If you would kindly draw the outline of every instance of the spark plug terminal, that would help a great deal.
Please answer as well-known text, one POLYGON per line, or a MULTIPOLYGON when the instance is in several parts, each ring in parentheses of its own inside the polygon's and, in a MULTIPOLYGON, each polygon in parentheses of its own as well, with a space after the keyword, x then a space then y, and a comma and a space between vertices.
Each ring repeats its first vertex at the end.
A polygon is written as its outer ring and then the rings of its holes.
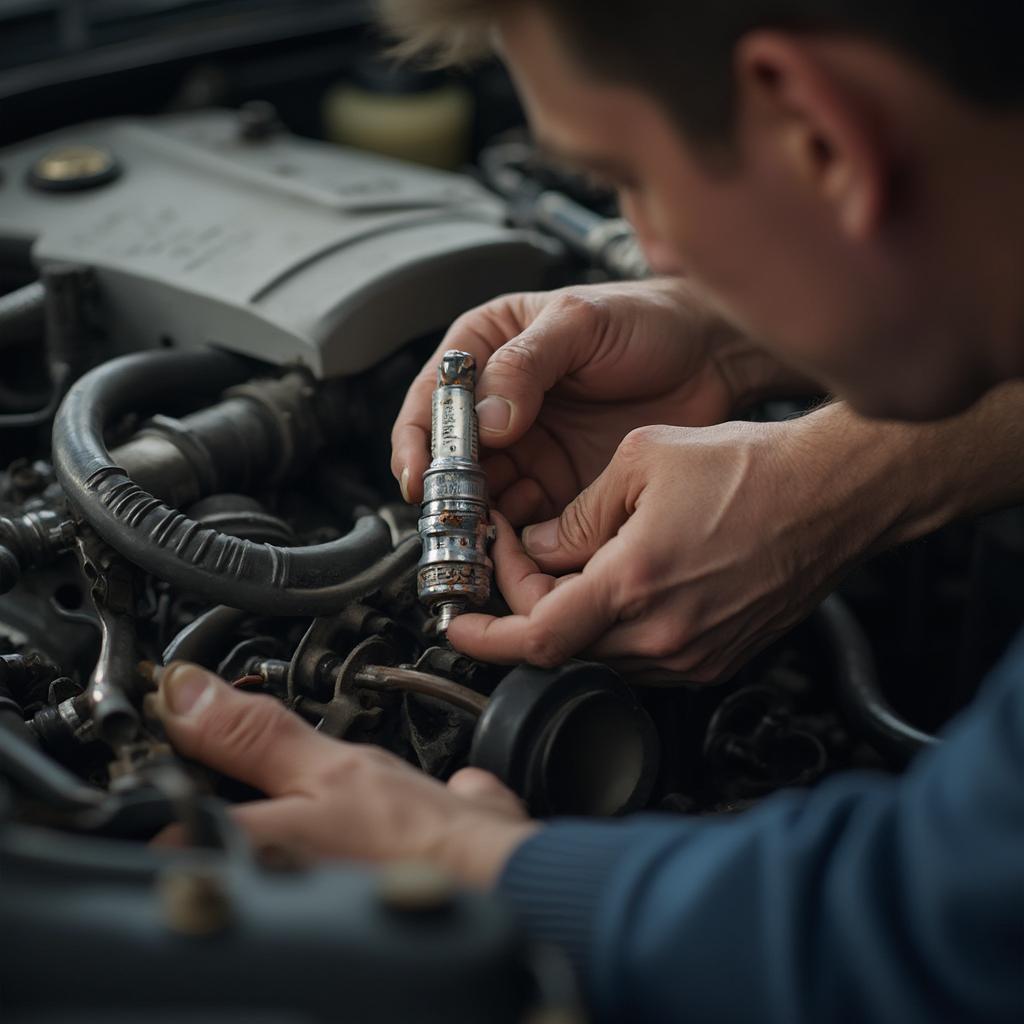
POLYGON ((489 520, 486 480, 478 461, 478 427, 475 406, 476 365, 471 353, 451 349, 442 355, 432 402, 431 463, 423 478, 424 496, 418 528, 424 547, 418 570, 418 598, 436 617, 436 632, 443 636, 455 617, 471 607, 483 605, 489 597, 493 565, 486 551, 494 533, 489 520))

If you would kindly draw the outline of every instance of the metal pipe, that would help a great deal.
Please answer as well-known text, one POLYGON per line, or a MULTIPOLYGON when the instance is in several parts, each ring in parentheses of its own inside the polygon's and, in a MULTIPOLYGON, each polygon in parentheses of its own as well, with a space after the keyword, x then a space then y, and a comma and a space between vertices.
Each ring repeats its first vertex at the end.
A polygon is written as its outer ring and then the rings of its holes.
POLYGON ((442 677, 416 670, 389 666, 367 666, 356 673, 355 679, 358 684, 369 689, 382 690, 397 690, 417 693, 444 701, 477 716, 483 713, 488 704, 488 698, 462 685, 442 677))

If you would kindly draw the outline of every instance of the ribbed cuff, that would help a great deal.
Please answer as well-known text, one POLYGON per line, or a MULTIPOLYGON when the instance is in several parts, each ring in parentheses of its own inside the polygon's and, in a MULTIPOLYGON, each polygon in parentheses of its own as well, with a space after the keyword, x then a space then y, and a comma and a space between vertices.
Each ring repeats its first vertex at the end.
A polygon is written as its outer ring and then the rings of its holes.
POLYGON ((595 916, 609 878, 637 840, 637 831, 621 823, 584 823, 565 820, 549 824, 519 847, 508 862, 498 882, 498 891, 517 911, 529 936, 533 939, 558 945, 568 954, 582 981, 585 977, 595 933, 595 916))

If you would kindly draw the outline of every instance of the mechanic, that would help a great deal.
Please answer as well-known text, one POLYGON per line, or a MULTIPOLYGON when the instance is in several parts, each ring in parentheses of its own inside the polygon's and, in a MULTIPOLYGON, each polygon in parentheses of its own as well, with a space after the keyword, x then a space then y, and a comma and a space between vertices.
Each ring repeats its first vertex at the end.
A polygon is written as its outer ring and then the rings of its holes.
MULTIPOLYGON (((481 659, 554 663, 580 652, 701 681, 724 675, 803 615, 857 559, 1024 493, 1021 439, 1024 363, 1024 84, 1020 5, 969 5, 949 0, 732 0, 728 3, 567 0, 387 0, 386 15, 408 49, 455 61, 495 47, 512 72, 538 140, 615 187, 655 269, 680 279, 503 298, 465 315, 445 338, 484 362, 479 407, 490 482, 501 512, 495 556, 498 583, 514 615, 459 617, 449 632, 454 646, 481 659), (810 379, 844 399, 785 424, 713 423, 760 396, 804 387, 810 379)), ((1024 1008, 1024 640, 1018 640, 972 704, 902 778, 849 773, 807 792, 781 793, 734 820, 644 817, 618 822, 528 822, 513 795, 487 774, 467 769, 443 787, 382 750, 346 745, 317 734, 271 698, 244 696, 193 665, 165 669, 158 698, 169 735, 180 750, 265 791, 269 799, 235 809, 254 836, 288 840, 312 853, 365 859, 428 858, 473 885, 493 886, 518 908, 533 936, 558 942, 575 959, 589 1004, 600 1019, 722 1021, 1021 1021, 1024 1008)), ((394 469, 414 502, 425 465, 433 358, 410 392, 394 431, 394 469)))

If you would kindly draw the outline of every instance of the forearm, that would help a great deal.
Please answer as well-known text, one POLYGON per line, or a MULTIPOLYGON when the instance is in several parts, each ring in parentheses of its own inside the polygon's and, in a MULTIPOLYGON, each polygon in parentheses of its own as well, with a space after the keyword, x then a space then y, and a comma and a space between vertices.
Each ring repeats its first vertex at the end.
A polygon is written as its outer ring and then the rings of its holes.
POLYGON ((920 537, 955 520, 1024 501, 1024 384, 1013 383, 998 387, 963 415, 939 422, 915 424, 869 420, 859 417, 843 403, 831 404, 792 423, 797 462, 807 462, 822 491, 833 489, 845 504, 856 506, 857 517, 874 538, 866 541, 872 553, 920 537))

